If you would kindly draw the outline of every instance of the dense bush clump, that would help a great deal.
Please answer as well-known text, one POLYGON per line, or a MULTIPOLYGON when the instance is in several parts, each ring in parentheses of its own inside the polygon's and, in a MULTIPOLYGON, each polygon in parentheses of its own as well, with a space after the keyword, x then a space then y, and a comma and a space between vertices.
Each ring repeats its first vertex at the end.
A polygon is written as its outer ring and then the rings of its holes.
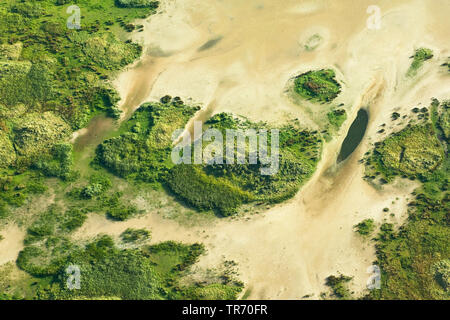
POLYGON ((295 78, 294 83, 294 88, 295 92, 303 98, 317 102, 326 103, 330 102, 336 98, 341 91, 341 86, 335 78, 335 74, 334 70, 326 69, 327 70, 310 71, 306 73, 300 75, 295 78))
POLYGON ((343 109, 336 109, 327 113, 327 117, 330 123, 334 128, 335 129, 339 129, 343 123, 344 123, 347 118, 347 114, 345 110, 343 109))
POLYGON ((123 242, 126 243, 140 243, 145 241, 150 240, 151 232, 145 229, 135 229, 129 228, 123 232, 120 236, 123 242))
MULTIPOLYGON (((261 175, 261 169, 266 166, 260 161, 256 164, 249 163, 229 165, 222 164, 204 165, 175 165, 171 159, 172 145, 172 135, 176 129, 182 129, 197 109, 187 107, 178 99, 166 96, 161 99, 162 103, 144 104, 127 123, 122 126, 120 135, 105 141, 97 148, 96 162, 119 176, 144 181, 149 183, 166 185, 178 197, 190 205, 201 210, 215 210, 222 215, 228 216, 236 212, 241 204, 257 200, 272 203, 280 202, 293 196, 299 188, 313 173, 321 154, 321 139, 317 132, 300 131, 296 125, 289 124, 280 129, 280 144, 279 172, 273 175, 261 175)), ((227 129, 270 129, 266 124, 244 121, 227 114, 219 114, 206 121, 206 125, 221 131, 225 135, 227 129)), ((123 210, 109 212, 111 216, 123 213, 123 210)), ((271 146, 269 133, 268 145, 271 146)))
POLYGON ((15 173, 9 170, 0 170, 0 219, 5 218, 9 215, 11 207, 18 207, 22 206, 29 195, 41 194, 47 190, 47 188, 44 183, 42 175, 38 172, 33 171, 29 171, 22 173, 15 173))
POLYGON ((370 235, 375 229, 375 223, 373 219, 367 219, 356 225, 355 226, 356 232, 364 236, 370 235))
MULTIPOLYGON (((191 205, 201 210, 213 209, 226 216, 236 212, 240 205, 252 201, 261 201, 267 203, 276 203, 281 202, 294 196, 302 184, 307 181, 314 171, 315 167, 321 156, 321 138, 317 133, 299 130, 296 125, 289 124, 279 129, 279 169, 272 175, 261 175, 261 168, 265 167, 260 158, 256 164, 250 164, 247 158, 244 164, 227 164, 226 156, 224 158, 224 164, 178 165, 171 170, 166 181, 168 185, 173 192, 191 205)), ((218 129, 226 138, 226 129, 239 129, 244 130, 253 128, 270 129, 266 124, 244 121, 227 114, 217 114, 205 123, 212 128, 218 129)), ((268 147, 272 137, 268 134, 268 147)), ((224 142, 223 156, 226 152, 224 142)), ((249 148, 247 140, 245 149, 249 148)), ((270 147, 267 152, 270 154, 270 147)))
POLYGON ((218 210, 224 216, 228 216, 234 214, 239 206, 243 203, 248 202, 252 197, 250 193, 244 191, 230 183, 225 179, 217 179, 212 175, 208 175, 203 171, 201 167, 194 167, 191 165, 179 165, 171 170, 167 179, 167 183, 172 191, 178 196, 194 207, 201 210, 218 210))
POLYGON ((424 179, 428 176, 442 164, 444 157, 443 149, 437 137, 431 124, 420 125, 410 126, 397 133, 392 135, 382 142, 378 144, 374 151, 373 155, 369 160, 370 167, 366 171, 366 176, 372 176, 372 172, 375 170, 381 174, 386 181, 390 181, 396 176, 407 176, 407 177, 424 179))
POLYGON ((59 177, 65 180, 70 180, 76 177, 76 172, 73 171, 73 148, 72 144, 66 143, 61 143, 59 144, 55 144, 52 148, 49 155, 40 158, 34 165, 35 168, 42 171, 46 176, 51 177, 59 177))
POLYGON ((417 72, 422 66, 425 61, 432 59, 434 55, 433 54, 432 50, 427 48, 419 48, 411 58, 413 58, 413 61, 408 71, 407 75, 410 76, 414 76, 418 73, 417 72))
POLYGON ((326 285, 330 287, 332 290, 334 295, 339 299, 350 299, 351 295, 347 285, 352 279, 352 277, 344 276, 346 275, 342 275, 336 276, 332 275, 326 278, 326 285))
POLYGON ((96 161, 103 166, 115 174, 121 177, 126 177, 151 183, 159 183, 173 165, 170 156, 172 148, 172 135, 175 130, 184 128, 187 122, 198 109, 173 103, 169 104, 151 103, 143 105, 138 109, 130 120, 125 123, 121 129, 123 134, 105 141, 98 147, 96 154, 96 161))

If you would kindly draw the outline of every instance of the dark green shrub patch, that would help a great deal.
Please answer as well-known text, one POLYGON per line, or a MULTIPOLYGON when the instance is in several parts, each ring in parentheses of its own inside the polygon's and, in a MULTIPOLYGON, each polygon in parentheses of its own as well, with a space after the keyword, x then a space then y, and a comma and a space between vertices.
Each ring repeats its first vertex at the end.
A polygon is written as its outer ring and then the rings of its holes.
POLYGON ((120 177, 124 177, 144 181, 150 183, 159 183, 173 165, 170 156, 172 148, 172 135, 175 130, 183 128, 189 120, 198 109, 187 106, 183 104, 179 105, 174 102, 169 104, 155 103, 150 103, 142 105, 135 113, 131 119, 124 124, 121 129, 123 133, 119 136, 105 141, 98 148, 96 154, 96 161, 101 165, 120 177))
POLYGON ((5 218, 10 214, 10 207, 18 207, 22 206, 29 195, 42 194, 47 190, 47 188, 41 173, 29 170, 23 173, 14 172, 7 170, 0 170, 0 219, 5 218))
POLYGON ((332 289, 333 295, 337 297, 339 299, 349 299, 351 298, 351 294, 348 288, 347 283, 351 281, 353 277, 350 277, 342 275, 337 276, 331 275, 326 280, 326 285, 330 287, 332 289))
POLYGON ((108 208, 106 212, 108 217, 114 220, 124 221, 125 220, 129 218, 133 215, 137 213, 137 211, 138 211, 136 207, 132 205, 127 205, 119 204, 119 205, 108 208))
POLYGON ((201 210, 218 210, 221 215, 228 216, 234 214, 239 206, 245 202, 247 202, 253 197, 249 193, 232 184, 225 179, 220 179, 216 178, 212 175, 208 175, 203 171, 201 167, 195 167, 192 165, 179 165, 170 171, 166 181, 172 191, 179 197, 194 207, 201 210))
POLYGON ((336 109, 327 113, 327 117, 331 125, 337 130, 338 130, 345 121, 347 118, 347 114, 345 110, 343 109, 336 109))
POLYGON ((38 170, 42 171, 46 176, 51 177, 59 177, 65 180, 71 180, 76 179, 77 173, 73 171, 73 145, 66 143, 61 143, 53 146, 50 152, 50 154, 42 157, 33 165, 38 170))
MULTIPOLYGON (((274 175, 262 175, 261 170, 264 166, 260 158, 256 164, 250 164, 247 157, 244 164, 227 164, 225 139, 223 152, 224 158, 223 164, 188 165, 184 164, 178 165, 171 169, 167 177, 166 182, 170 189, 178 196, 189 204, 201 210, 217 210, 219 214, 227 216, 236 212, 240 205, 253 201, 261 201, 267 203, 276 203, 281 202, 294 196, 302 184, 306 182, 313 173, 320 158, 322 141, 317 132, 301 131, 296 124, 289 124, 279 129, 279 169, 274 175)), ((258 130, 265 129, 270 131, 270 127, 263 123, 253 123, 249 121, 235 118, 229 114, 217 114, 205 123, 209 128, 216 129, 222 132, 226 140, 226 129, 254 129, 258 130)), ((268 133, 268 154, 270 154, 271 137, 268 133)), ((247 155, 249 149, 248 140, 246 140, 245 150, 247 155)))
POLYGON ((375 223, 373 219, 367 219, 358 224, 354 227, 359 234, 365 236, 372 234, 375 229, 375 223))
POLYGON ((423 48, 419 48, 411 58, 413 58, 413 61, 408 71, 407 75, 410 76, 414 76, 418 73, 417 72, 422 66, 424 62, 433 58, 433 53, 431 49, 423 48))
POLYGON ((294 88, 295 92, 303 98, 314 101, 314 102, 327 103, 332 101, 338 96, 341 91, 341 86, 335 78, 335 74, 334 70, 330 69, 323 69, 316 71, 310 71, 300 75, 295 78, 294 83, 294 88))
POLYGON ((374 171, 380 172, 386 181, 390 181, 397 176, 405 176, 424 180, 428 176, 443 163, 444 155, 443 149, 439 141, 431 124, 428 123, 423 125, 409 126, 399 132, 392 135, 382 142, 377 145, 372 155, 367 161, 368 165, 366 172, 366 176, 370 177, 374 171))
POLYGON ((123 232, 120 236, 122 241, 125 243, 139 243, 144 242, 150 240, 151 232, 145 229, 135 229, 129 228, 123 232))
MULTIPOLYGON (((199 256, 206 251, 201 244, 186 245, 174 242, 166 242, 155 245, 129 249, 121 249, 116 246, 112 238, 108 236, 101 236, 82 247, 73 247, 64 259, 52 264, 52 269, 47 268, 44 272, 52 278, 46 285, 38 289, 38 296, 42 299, 140 299, 150 300, 157 299, 192 299, 203 298, 226 299, 235 299, 242 289, 242 284, 235 282, 222 282, 216 279, 206 286, 198 284, 188 285, 180 283, 180 279, 185 275, 185 271, 198 261, 199 256), (74 266, 80 270, 80 287, 76 290, 70 290, 67 284, 71 275, 67 271, 68 266, 74 266), (204 290, 199 289, 204 286, 204 290)), ((20 259, 26 262, 41 260, 43 252, 35 247, 27 247, 21 254, 20 259)), ((34 264, 32 270, 40 274, 44 273, 40 265, 34 264)), ((25 264, 21 260, 21 265, 25 264)))

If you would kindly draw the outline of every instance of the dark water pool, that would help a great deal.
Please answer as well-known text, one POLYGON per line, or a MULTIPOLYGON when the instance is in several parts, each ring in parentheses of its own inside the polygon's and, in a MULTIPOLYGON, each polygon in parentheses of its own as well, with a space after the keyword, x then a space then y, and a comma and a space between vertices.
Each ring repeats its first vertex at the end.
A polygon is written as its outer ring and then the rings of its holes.
POLYGON ((343 161, 347 159, 359 145, 365 134, 368 123, 369 115, 367 111, 363 109, 360 109, 356 118, 352 124, 345 139, 342 144, 340 152, 337 159, 338 163, 343 161))

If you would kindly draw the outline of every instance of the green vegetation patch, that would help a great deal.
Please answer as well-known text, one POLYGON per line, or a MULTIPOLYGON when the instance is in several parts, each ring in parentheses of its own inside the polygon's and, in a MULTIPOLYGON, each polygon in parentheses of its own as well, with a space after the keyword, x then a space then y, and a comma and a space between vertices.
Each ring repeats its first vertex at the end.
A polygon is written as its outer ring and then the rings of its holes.
POLYGON ((340 128, 347 118, 347 114, 345 110, 343 109, 335 109, 327 113, 327 117, 330 123, 333 127, 336 131, 337 130, 340 128))
POLYGON ((35 276, 47 276, 56 273, 62 266, 66 259, 76 246, 69 240, 68 235, 72 232, 81 227, 87 217, 85 213, 75 208, 65 210, 53 205, 47 210, 41 213, 29 227, 24 242, 26 246, 19 254, 17 261, 17 265, 23 270, 35 276))
POLYGON ((419 48, 411 58, 413 58, 413 61, 407 73, 408 76, 415 76, 420 68, 421 68, 424 62, 433 58, 433 53, 431 49, 423 48, 419 48))
POLYGON ((41 173, 34 171, 27 171, 22 173, 14 172, 10 170, 0 170, 0 219, 8 217, 11 208, 22 206, 29 195, 41 194, 47 190, 41 173))
POLYGON ((126 43, 119 41, 115 35, 111 33, 100 34, 96 36, 90 36, 86 32, 84 36, 77 33, 72 36, 73 41, 82 45, 84 52, 88 58, 101 68, 108 70, 115 70, 120 69, 136 60, 141 55, 142 49, 140 45, 132 43, 126 43))
MULTIPOLYGON (((175 165, 171 159, 172 145, 172 134, 178 129, 182 129, 198 109, 186 106, 178 99, 163 96, 162 103, 150 103, 142 105, 129 121, 123 124, 120 130, 121 134, 102 143, 97 150, 96 162, 118 176, 148 183, 167 186, 179 198, 195 208, 202 210, 214 210, 225 216, 235 213, 241 204, 253 201, 262 201, 268 203, 275 203, 283 201, 295 195, 299 188, 312 174, 320 158, 322 141, 318 132, 301 131, 297 125, 286 125, 280 129, 280 145, 279 172, 271 176, 261 174, 261 169, 266 166, 260 161, 256 164, 238 164, 228 165, 225 158, 224 164, 182 165, 175 165)), ((226 129, 272 129, 264 123, 253 123, 235 118, 228 114, 220 114, 213 117, 204 124, 210 128, 219 130, 225 135, 226 129)), ((269 133, 268 145, 271 145, 269 133)), ((245 146, 248 150, 248 140, 245 146)), ((224 142, 224 155, 226 145, 224 142)), ((203 147, 207 147, 206 142, 203 147)))
MULTIPOLYGON (((289 124, 279 129, 279 170, 272 175, 263 175, 260 170, 266 166, 259 157, 256 164, 250 164, 247 156, 243 164, 229 164, 226 154, 226 143, 224 142, 223 151, 224 159, 223 164, 178 165, 171 170, 166 181, 170 189, 178 196, 194 207, 201 210, 212 209, 225 216, 233 215, 241 205, 253 201, 258 201, 266 203, 278 203, 293 197, 302 185, 307 181, 314 171, 321 155, 322 140, 317 132, 302 131, 296 124, 289 124)), ((254 123, 236 118, 229 114, 222 113, 214 116, 205 123, 209 128, 221 131, 226 138, 226 129, 237 129, 242 130, 253 129, 257 130, 264 129, 270 131, 270 127, 263 123, 254 123)), ((270 156, 271 134, 267 134, 268 153, 270 156)), ((249 142, 246 138, 245 151, 248 155, 249 142)), ((207 142, 202 146, 207 149, 207 142)))
POLYGON ((141 243, 150 240, 151 234, 151 232, 145 229, 135 229, 129 228, 123 232, 120 236, 121 240, 125 243, 141 243))
POLYGON ((439 167, 443 162, 445 155, 441 144, 435 134, 433 127, 429 122, 423 125, 416 125, 407 127, 399 132, 392 135, 382 142, 377 144, 372 156, 368 161, 368 166, 365 175, 374 177, 372 172, 375 171, 382 175, 386 181, 390 181, 396 176, 400 175, 413 178, 418 178, 423 179, 439 167))
POLYGON ((140 45, 127 41, 118 40, 118 36, 123 36, 130 22, 138 18, 144 18, 155 12, 157 1, 148 5, 141 1, 130 1, 130 4, 143 4, 136 7, 121 7, 113 0, 84 0, 77 3, 81 11, 81 29, 70 29, 66 26, 69 15, 66 11, 71 2, 62 0, 47 0, 28 2, 17 0, 8 0, 0 3, 0 82, 0 103, 12 107, 22 102, 31 111, 51 110, 63 118, 75 130, 86 126, 90 119, 100 112, 114 117, 118 117, 117 100, 117 93, 109 84, 108 80, 114 73, 135 60, 142 53, 140 45))
MULTIPOLYGON (((155 245, 123 249, 117 247, 110 236, 99 236, 98 238, 84 246, 73 246, 61 262, 47 273, 48 283, 41 283, 37 291, 37 297, 41 299, 96 299, 100 297, 104 299, 129 299, 144 300, 209 298, 222 299, 235 299, 242 289, 242 284, 231 280, 225 281, 215 280, 206 287, 200 283, 180 281, 192 265, 198 261, 199 256, 206 251, 201 244, 185 245, 174 242, 166 242, 155 245), (80 288, 71 289, 67 284, 71 282, 71 273, 67 271, 69 266, 74 266, 80 269, 80 288), (199 288, 205 287, 202 292, 199 288)), ((31 253, 27 253, 27 258, 43 263, 42 251, 35 250, 31 253)), ((24 253, 21 253, 21 260, 17 263, 22 267, 24 253)))
POLYGON ((25 157, 28 159, 35 157, 44 152, 58 141, 68 138, 71 131, 69 126, 58 116, 51 112, 45 112, 41 114, 35 113, 26 115, 20 119, 16 120, 13 128, 14 144, 18 155, 25 157))
POLYGON ((334 100, 338 96, 341 91, 341 86, 335 78, 335 71, 331 69, 324 69, 316 71, 310 71, 300 75, 295 78, 294 83, 294 91, 298 94, 303 98, 317 102, 324 103, 328 103, 334 100))
POLYGON ((44 173, 48 177, 58 177, 64 180, 73 180, 77 177, 77 173, 73 169, 73 148, 72 144, 66 143, 60 143, 54 145, 51 149, 49 154, 40 157, 38 161, 34 165, 34 167, 44 173))
POLYGON ((21 43, 16 43, 11 45, 7 44, 4 44, 0 45, 0 60, 18 60, 20 56, 22 50, 23 44, 21 43))
MULTIPOLYGON (((425 169, 417 166, 394 166, 393 172, 400 169, 411 177, 420 178, 422 185, 413 192, 414 198, 408 205, 408 221, 397 230, 392 224, 386 223, 381 226, 376 241, 377 259, 382 272, 381 283, 381 288, 370 293, 368 298, 377 299, 449 299, 448 282, 448 262, 450 258, 450 247, 447 242, 450 237, 450 216, 449 193, 450 161, 447 153, 443 153, 441 148, 436 146, 437 136, 442 136, 437 121, 448 110, 445 103, 440 104, 438 100, 432 100, 432 122, 414 127, 408 127, 400 133, 387 138, 384 142, 378 145, 379 159, 391 159, 396 157, 384 154, 396 149, 396 145, 406 146, 413 145, 415 152, 425 154, 419 158, 425 169), (383 147, 387 140, 388 148, 383 147), (416 149, 419 144, 421 150, 416 149)), ((448 141, 441 138, 440 142, 448 149, 448 141)))
POLYGON ((225 178, 218 178, 213 175, 208 175, 203 171, 201 166, 187 165, 178 165, 170 171, 166 181, 170 188, 177 196, 185 201, 192 206, 200 210, 218 210, 222 215, 227 216, 234 214, 239 206, 253 198, 252 194, 244 191, 231 183, 225 178))
POLYGON ((5 130, 0 129, 0 168, 6 168, 14 164, 16 159, 16 153, 12 142, 5 130))
POLYGON ((334 296, 339 299, 347 300, 351 298, 351 294, 349 289, 348 288, 348 283, 354 278, 343 275, 336 276, 332 275, 326 278, 326 285, 330 287, 332 291, 334 296))
POLYGON ((441 103, 439 108, 439 103, 438 101, 433 104, 432 110, 433 114, 432 116, 436 126, 442 139, 446 141, 447 144, 450 143, 450 101, 445 101, 441 103))
POLYGON ((172 135, 175 130, 183 128, 198 109, 181 104, 176 102, 166 104, 160 103, 150 103, 142 105, 135 113, 130 120, 123 124, 121 130, 122 134, 118 136, 105 141, 98 147, 96 154, 96 161, 101 165, 113 173, 121 177, 153 183, 159 183, 173 165, 170 156, 172 148, 172 135))
POLYGON ((66 201, 72 205, 78 207, 87 212, 91 212, 106 213, 107 217, 113 220, 123 221, 131 217, 140 212, 136 207, 123 197, 123 192, 111 190, 112 183, 106 172, 97 171, 89 177, 89 180, 87 184, 79 184, 68 191, 66 201))
POLYGON ((355 229, 357 233, 361 234, 359 235, 367 236, 371 234, 372 234, 376 227, 373 219, 367 219, 365 220, 364 220, 360 223, 354 226, 355 229))

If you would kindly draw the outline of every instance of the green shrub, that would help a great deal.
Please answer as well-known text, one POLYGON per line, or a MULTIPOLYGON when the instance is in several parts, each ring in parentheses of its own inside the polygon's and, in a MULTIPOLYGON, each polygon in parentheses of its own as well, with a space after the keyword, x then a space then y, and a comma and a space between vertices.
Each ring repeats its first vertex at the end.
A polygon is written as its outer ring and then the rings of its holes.
POLYGON ((72 144, 66 143, 58 143, 52 147, 49 155, 42 156, 34 165, 34 169, 35 168, 43 172, 46 176, 51 177, 59 177, 64 180, 70 180, 76 177, 76 174, 73 170, 73 148, 72 144))
POLYGON ((109 70, 115 70, 120 69, 137 59, 142 54, 142 48, 140 45, 133 43, 127 43, 119 41, 113 34, 109 33, 87 38, 82 44, 83 46, 83 50, 87 57, 100 67, 109 70))
POLYGON ((151 235, 150 231, 149 231, 145 229, 135 229, 129 228, 123 232, 120 236, 123 242, 126 243, 140 243, 145 241, 150 240, 150 235, 151 235))
POLYGON ((450 259, 445 259, 447 260, 442 260, 436 263, 433 267, 434 272, 436 280, 441 287, 447 291, 448 291, 450 287, 450 259))
POLYGON ((330 123, 335 129, 339 129, 343 123, 344 123, 347 118, 347 114, 345 110, 343 109, 337 109, 327 113, 327 117, 330 123))
POLYGON ((170 157, 172 146, 172 133, 177 129, 183 128, 191 117, 198 109, 182 105, 152 103, 148 103, 141 106, 135 113, 130 120, 123 124, 121 130, 124 132, 120 136, 106 140, 97 148, 95 161, 113 173, 121 177, 125 177, 152 183, 157 183, 162 181, 163 177, 173 165, 170 157))
POLYGON ((124 9, 114 5, 114 0, 103 1, 97 0, 83 1, 83 17, 81 30, 70 30, 65 27, 67 13, 59 6, 68 2, 64 0, 52 1, 37 1, 27 2, 16 0, 0 2, 0 87, 0 103, 12 107, 20 103, 25 104, 28 109, 33 111, 50 110, 56 113, 69 123, 72 129, 79 129, 87 125, 88 121, 101 111, 117 119, 120 113, 116 103, 117 92, 108 86, 108 80, 114 73, 140 56, 142 49, 139 44, 120 41, 110 30, 110 24, 117 20, 123 26, 138 18, 143 18, 155 12, 156 2, 144 7, 124 9))
MULTIPOLYGON (((264 166, 260 160, 255 165, 250 163, 227 165, 229 164, 178 165, 171 169, 165 181, 171 190, 184 201, 198 209, 205 210, 216 210, 222 215, 227 216, 236 212, 240 205, 252 201, 261 201, 267 203, 278 203, 293 197, 297 192, 302 184, 306 182, 314 171, 320 156, 322 141, 316 132, 300 131, 296 125, 287 125, 279 128, 279 171, 273 175, 262 175, 261 170, 264 166)), ((217 129, 224 133, 228 129, 239 129, 243 130, 253 128, 270 130, 271 128, 263 123, 254 123, 236 118, 229 114, 217 114, 205 123, 211 128, 217 129)), ((268 146, 272 143, 268 134, 268 146)), ((226 155, 226 145, 222 153, 226 155)), ((246 142, 246 150, 248 150, 248 142, 246 142)), ((223 163, 228 163, 226 158, 223 163)))
POLYGON ((6 168, 14 164, 16 159, 16 153, 12 142, 9 137, 9 136, 4 130, 0 129, 0 168, 6 168))
POLYGON ((421 48, 417 49, 413 57, 413 61, 408 71, 407 75, 410 76, 414 76, 418 73, 417 72, 422 66, 425 61, 432 59, 434 55, 433 54, 432 50, 425 48, 421 48))
MULTIPOLYGON (((392 180, 395 176, 402 175, 410 177, 423 179, 439 167, 443 163, 444 153, 442 147, 434 132, 433 128, 431 124, 410 126, 390 136, 376 147, 370 162, 378 171, 382 173, 384 178, 388 181, 392 180)), ((369 168, 365 175, 371 175, 369 168)))
POLYGON ((295 92, 303 98, 317 102, 326 103, 330 102, 336 98, 341 91, 341 85, 337 82, 335 78, 335 74, 334 70, 328 69, 324 69, 316 71, 310 71, 306 73, 300 75, 295 78, 294 83, 294 88, 295 92))
POLYGON ((67 138, 70 133, 70 127, 59 117, 51 112, 45 112, 41 114, 33 113, 25 115, 23 118, 15 120, 14 130, 14 144, 18 155, 23 157, 27 162, 43 153, 47 153, 50 148, 56 143, 67 138))
POLYGON ((373 219, 366 219, 360 223, 354 226, 354 227, 359 234, 365 236, 372 234, 375 229, 375 223, 373 219))
POLYGON ((172 191, 178 196, 189 204, 200 210, 216 210, 225 217, 236 213, 238 207, 243 203, 251 199, 250 194, 244 192, 223 179, 221 180, 215 178, 207 175, 198 167, 191 165, 178 165, 170 171, 169 175, 166 181, 172 191))
POLYGON ((135 206, 131 205, 127 205, 119 204, 121 205, 114 206, 107 209, 107 216, 112 219, 115 220, 123 221, 129 218, 133 215, 137 213, 137 209, 135 206))
POLYGON ((339 299, 343 299, 347 300, 351 298, 351 295, 349 290, 346 284, 354 278, 342 275, 336 276, 332 275, 328 277, 326 279, 326 285, 330 287, 332 290, 334 295, 339 299))

